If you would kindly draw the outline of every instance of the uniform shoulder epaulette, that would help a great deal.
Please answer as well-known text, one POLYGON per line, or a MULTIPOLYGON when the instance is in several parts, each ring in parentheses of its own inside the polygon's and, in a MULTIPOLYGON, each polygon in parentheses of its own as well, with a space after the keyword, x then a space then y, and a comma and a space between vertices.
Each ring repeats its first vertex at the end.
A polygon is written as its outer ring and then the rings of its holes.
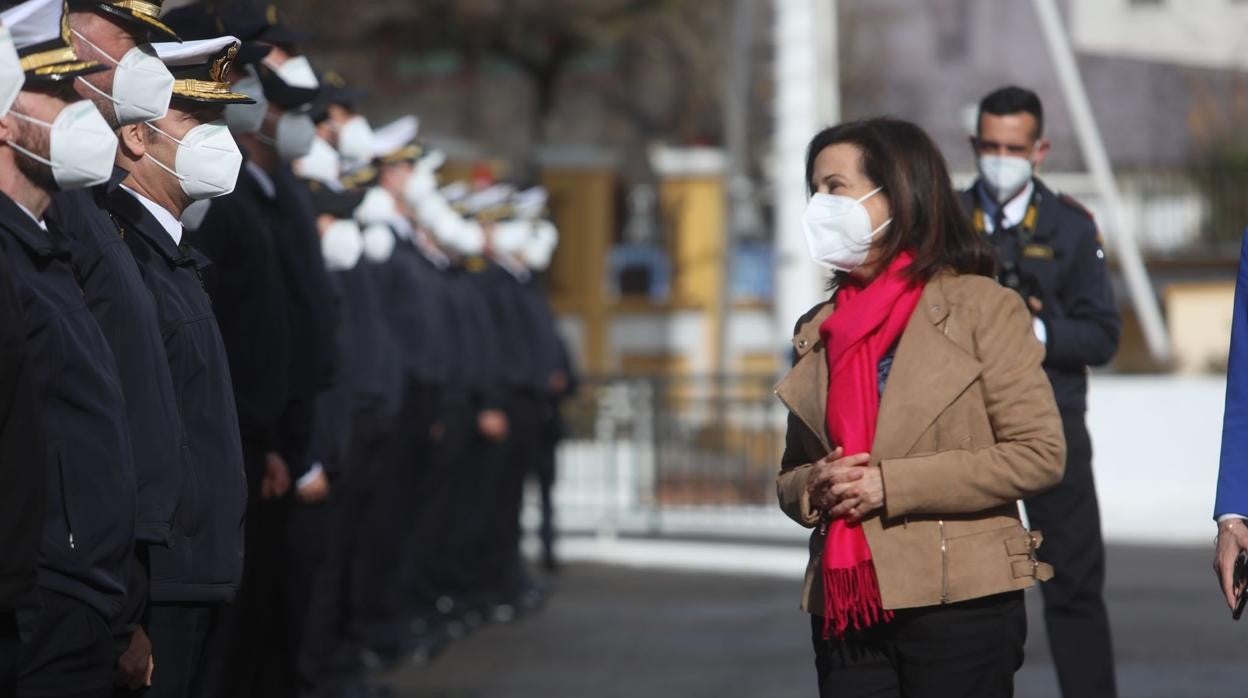
POLYGON ((1095 220, 1095 216, 1082 204, 1077 200, 1071 196, 1065 193, 1058 193, 1058 199, 1066 205, 1090 219, 1095 220))

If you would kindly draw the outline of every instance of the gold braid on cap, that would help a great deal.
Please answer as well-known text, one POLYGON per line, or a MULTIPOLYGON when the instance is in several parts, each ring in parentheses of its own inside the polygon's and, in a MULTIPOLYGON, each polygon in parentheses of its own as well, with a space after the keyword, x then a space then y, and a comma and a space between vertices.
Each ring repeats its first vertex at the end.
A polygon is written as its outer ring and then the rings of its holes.
POLYGON ((136 14, 145 16, 154 19, 158 18, 161 10, 160 6, 149 2, 145 2, 141 0, 113 0, 110 4, 115 7, 128 10, 136 14))
POLYGON ((231 97, 240 96, 232 93, 230 84, 226 83, 189 79, 183 79, 174 81, 173 93, 179 96, 209 98, 230 96, 231 97))
POLYGON ((72 61, 78 61, 78 57, 72 47, 67 46, 46 51, 34 53, 20 58, 20 66, 23 71, 36 71, 51 66, 72 61))

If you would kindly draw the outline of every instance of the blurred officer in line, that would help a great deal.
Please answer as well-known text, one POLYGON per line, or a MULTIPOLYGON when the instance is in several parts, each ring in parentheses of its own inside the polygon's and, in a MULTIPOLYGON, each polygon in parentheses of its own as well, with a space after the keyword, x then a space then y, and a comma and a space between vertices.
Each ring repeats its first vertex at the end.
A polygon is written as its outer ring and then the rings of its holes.
MULTIPOLYGON (((118 651, 118 684, 137 689, 150 681, 151 644, 140 621, 150 594, 149 560, 154 548, 166 550, 172 545, 171 525, 187 465, 178 413, 168 372, 151 369, 167 363, 154 303, 144 287, 139 270, 124 243, 117 225, 104 209, 105 200, 127 174, 115 165, 108 181, 91 188, 57 193, 48 212, 49 227, 65 240, 86 302, 113 350, 122 383, 136 471, 138 515, 135 552, 126 607, 113 624, 118 651)), ((148 38, 177 39, 177 35, 157 18, 161 4, 78 0, 69 3, 68 26, 75 53, 108 69, 76 78, 73 85, 82 98, 91 100, 113 129, 164 117, 169 104, 174 78, 153 52, 148 38)))
POLYGON ((62 0, 31 0, 0 13, 0 21, 11 31, 26 81, 10 110, 0 121, 0 252, 7 260, 21 304, 38 398, 37 409, 48 446, 44 463, 48 488, 39 558, 39 606, 17 612, 21 644, 18 695, 61 696, 109 696, 113 687, 116 656, 110 625, 125 603, 136 520, 134 471, 125 406, 116 361, 103 333, 87 308, 64 245, 50 233, 44 217, 53 192, 103 184, 111 174, 118 141, 91 101, 77 99, 73 79, 105 69, 95 61, 80 59, 70 42, 62 0))
MULTIPOLYGON (((13 284, 13 276, 4 255, 0 255, 0 481, 6 484, 0 492, 0 548, 7 552, 0 559, 0 696, 11 696, 16 688, 20 642, 17 621, 18 610, 37 606, 36 575, 45 485, 45 446, 38 420, 37 405, 33 385, 32 367, 21 303, 13 284)), ((5 117, 24 84, 25 78, 9 29, 0 23, 0 118, 5 117)))
POLYGON ((165 17, 184 39, 216 37, 223 28, 243 41, 229 76, 234 91, 252 97, 254 104, 226 104, 225 119, 245 158, 234 192, 213 200, 194 230, 187 230, 186 239, 212 261, 204 276, 225 344, 238 412, 248 490, 243 578, 237 597, 213 632, 209 642, 221 643, 225 668, 216 674, 221 685, 208 692, 223 696, 288 695, 292 684, 291 625, 285 596, 286 530, 291 485, 311 466, 306 459, 312 418, 312 402, 319 387, 303 381, 323 364, 319 344, 303 348, 297 344, 318 331, 307 327, 316 309, 293 283, 303 280, 292 267, 302 250, 288 246, 288 211, 282 206, 288 189, 281 184, 289 170, 286 160, 300 156, 310 140, 311 125, 299 109, 316 95, 316 81, 305 61, 269 43, 292 38, 284 27, 270 23, 267 13, 248 4, 233 4, 220 17, 203 4, 181 8, 165 17))
POLYGON ((168 112, 163 118, 121 127, 119 161, 130 174, 106 196, 108 209, 136 262, 158 311, 160 327, 166 328, 164 343, 167 364, 182 421, 183 451, 187 460, 172 533, 173 546, 150 551, 151 601, 145 617, 157 669, 151 686, 142 695, 184 697, 201 695, 221 666, 220 649, 205 640, 220 621, 223 605, 234 597, 243 573, 243 517, 247 498, 240 437, 224 344, 200 277, 209 261, 185 242, 180 216, 189 203, 231 193, 243 159, 222 119, 224 105, 253 102, 248 96, 231 92, 226 78, 240 42, 228 37, 156 45, 153 50, 177 78, 168 112))
POLYGON ((1024 502, 1032 528, 1045 531, 1045 543, 1038 556, 1057 570, 1055 578, 1042 586, 1048 635, 1063 694, 1068 698, 1084 696, 1106 698, 1116 695, 1111 636, 1104 598, 1104 549, 1092 469, 1092 448, 1085 422, 1088 367, 1108 364, 1118 348, 1120 321, 1097 227, 1090 214, 1070 197, 1053 193, 1034 173, 1047 154, 1050 144, 1043 136, 1043 109, 1034 92, 1018 87, 1005 87, 988 94, 980 103, 977 135, 972 140, 981 175, 961 199, 977 230, 989 236, 999 254, 999 282, 1021 294, 1034 314, 1034 332, 1046 349, 1044 366, 1061 412, 1068 449, 1065 474, 1059 486, 1024 502))
POLYGON ((534 380, 537 390, 539 408, 535 449, 531 457, 533 474, 538 481, 541 509, 539 536, 542 543, 542 563, 547 572, 556 572, 558 567, 554 549, 555 532, 553 490, 555 478, 557 445, 564 433, 559 403, 577 390, 576 374, 568 351, 559 333, 556 320, 538 277, 547 270, 558 242, 558 232, 552 222, 543 219, 548 195, 542 187, 535 188, 516 194, 514 205, 516 221, 510 221, 508 227, 494 232, 492 238, 496 260, 520 279, 524 291, 521 296, 526 314, 527 325, 535 343, 537 357, 534 380))

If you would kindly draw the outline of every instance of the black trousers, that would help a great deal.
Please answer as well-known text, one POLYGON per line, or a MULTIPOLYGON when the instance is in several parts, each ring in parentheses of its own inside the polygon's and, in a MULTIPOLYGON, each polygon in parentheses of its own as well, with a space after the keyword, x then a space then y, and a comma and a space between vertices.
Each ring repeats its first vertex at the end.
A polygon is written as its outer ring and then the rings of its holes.
POLYGON ((20 651, 21 641, 17 623, 17 617, 15 612, 0 609, 0 698, 11 698, 15 695, 18 672, 18 660, 20 651))
POLYGON ((114 696, 131 696, 147 698, 200 698, 205 696, 205 687, 211 683, 210 668, 218 663, 209 655, 216 650, 207 642, 210 634, 220 620, 222 604, 216 603, 197 604, 153 603, 148 606, 146 631, 151 641, 154 666, 151 687, 135 691, 116 689, 114 696))
POLYGON ((40 609, 18 612, 20 633, 23 640, 19 657, 20 664, 17 694, 20 698, 105 698, 112 695, 116 657, 108 619, 82 601, 47 589, 40 589, 40 609))
MULTIPOLYGON (((208 633, 209 655, 217 664, 207 669, 203 695, 215 698, 281 697, 293 694, 293 659, 287 636, 287 606, 283 601, 287 548, 286 529, 291 496, 261 501, 258 487, 249 491, 244 539, 245 551, 242 581, 234 601, 222 608, 220 620, 208 633)), ((248 472, 263 471, 264 445, 244 441, 243 450, 248 472)))
POLYGON ((354 619, 363 602, 356 575, 361 567, 369 532, 364 525, 365 515, 380 484, 376 480, 379 465, 388 452, 389 444, 393 437, 393 418, 365 415, 354 418, 351 444, 344 473, 333 485, 329 500, 325 503, 328 526, 321 544, 326 552, 313 578, 302 640, 298 647, 297 676, 300 695, 314 695, 316 690, 328 688, 335 678, 353 677, 358 671, 355 660, 365 641, 354 619))
POLYGON ((1022 592, 1013 592, 965 602, 897 611, 892 622, 862 631, 852 631, 844 638, 823 639, 824 618, 812 615, 812 632, 820 698, 1007 698, 1013 695, 1013 675, 1022 666, 1027 624, 1022 592))
POLYGON ((541 514, 539 534, 543 549, 544 559, 551 565, 554 561, 554 547, 556 532, 553 492, 556 478, 558 439, 553 433, 553 429, 545 428, 539 438, 534 463, 534 472, 539 487, 541 514))
POLYGON ((1043 532, 1045 540, 1037 554, 1040 559, 1055 566, 1055 578, 1041 585, 1048 638, 1064 698, 1113 698, 1116 694, 1111 634, 1103 592, 1105 572, 1105 554, 1092 469, 1092 449, 1083 411, 1063 411, 1062 416, 1068 452, 1065 474, 1060 484, 1052 490, 1027 500, 1025 505, 1032 528, 1043 532))
POLYGON ((508 407, 509 433, 497 478, 496 500, 488 507, 493 515, 487 539, 484 578, 492 581, 492 593, 502 600, 513 599, 529 584, 519 549, 522 535, 520 519, 525 481, 529 473, 535 469, 539 445, 538 440, 542 405, 538 396, 525 392, 513 392, 508 407))

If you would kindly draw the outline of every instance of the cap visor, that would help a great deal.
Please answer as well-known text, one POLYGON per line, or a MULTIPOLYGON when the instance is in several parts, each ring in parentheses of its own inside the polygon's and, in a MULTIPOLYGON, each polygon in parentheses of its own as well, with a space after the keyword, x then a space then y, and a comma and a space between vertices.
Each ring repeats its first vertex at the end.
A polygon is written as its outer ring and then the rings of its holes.
POLYGON ((98 3, 93 6, 99 10, 104 11, 141 28, 154 32, 162 38, 180 42, 181 38, 171 27, 155 18, 133 12, 124 8, 102 3, 98 3))
POLYGON ((254 104, 255 100, 247 95, 239 93, 207 94, 182 94, 175 91, 171 99, 198 104, 223 105, 230 104, 254 104))
POLYGON ((317 215, 326 214, 342 219, 351 218, 355 210, 363 201, 366 192, 359 190, 348 190, 336 192, 317 182, 313 182, 312 193, 313 206, 317 215))
POLYGON ((272 44, 295 45, 308 41, 312 38, 312 34, 306 32, 294 30, 281 24, 276 25, 269 25, 255 38, 257 40, 272 44))
POLYGON ((95 61, 74 61, 49 65, 25 72, 26 81, 34 83, 39 82, 49 83, 70 80, 78 77, 108 70, 108 67, 95 61))

